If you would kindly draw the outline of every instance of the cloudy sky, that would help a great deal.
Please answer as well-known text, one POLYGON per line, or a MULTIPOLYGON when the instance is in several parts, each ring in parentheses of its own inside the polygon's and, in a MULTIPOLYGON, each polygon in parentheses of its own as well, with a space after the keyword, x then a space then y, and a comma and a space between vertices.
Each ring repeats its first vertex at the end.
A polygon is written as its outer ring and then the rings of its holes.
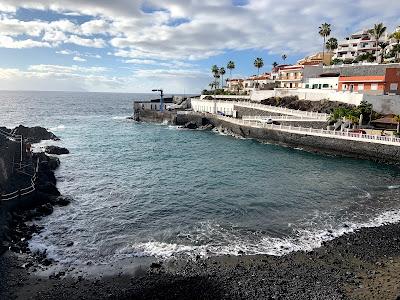
POLYGON ((228 60, 232 60, 237 64, 232 76, 245 76, 257 73, 252 63, 255 57, 263 57, 265 65, 262 71, 269 71, 274 61, 281 62, 282 52, 289 56, 287 62, 294 63, 300 58, 322 48, 322 40, 318 35, 318 26, 324 22, 332 23, 332 36, 340 39, 355 31, 369 27, 378 22, 383 22, 391 32, 400 22, 400 1, 388 0, 279 0, 91 0, 27 0, 0 0, 0 89, 15 90, 52 90, 130 92, 147 92, 155 87, 162 87, 170 93, 198 92, 211 82, 210 68, 213 63, 225 67, 228 60))

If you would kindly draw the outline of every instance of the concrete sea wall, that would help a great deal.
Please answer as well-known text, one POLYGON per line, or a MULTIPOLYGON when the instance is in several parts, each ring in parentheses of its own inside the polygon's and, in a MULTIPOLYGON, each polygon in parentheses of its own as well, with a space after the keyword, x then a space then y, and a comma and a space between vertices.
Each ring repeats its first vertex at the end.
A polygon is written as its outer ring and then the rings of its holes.
POLYGON ((139 109, 141 110, 135 110, 134 115, 134 119, 137 121, 149 122, 160 123, 176 124, 176 114, 175 112, 165 111, 163 112, 151 110, 145 110, 139 109))
POLYGON ((292 133, 285 132, 264 128, 257 128, 235 124, 213 117, 207 118, 211 124, 216 127, 224 130, 230 132, 235 135, 267 142, 286 145, 297 148, 302 148, 306 150, 320 153, 337 155, 362 159, 367 159, 379 162, 394 164, 400 164, 400 147, 387 145, 345 140, 292 133))

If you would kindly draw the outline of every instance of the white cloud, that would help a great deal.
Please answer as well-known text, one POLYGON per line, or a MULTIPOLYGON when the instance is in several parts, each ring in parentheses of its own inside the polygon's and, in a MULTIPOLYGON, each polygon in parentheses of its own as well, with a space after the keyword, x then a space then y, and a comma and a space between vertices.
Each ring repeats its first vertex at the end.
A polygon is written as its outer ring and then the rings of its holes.
POLYGON ((25 48, 46 47, 51 47, 50 43, 37 41, 31 39, 19 40, 15 40, 12 38, 8 36, 0 36, 0 48, 5 48, 20 49, 25 48))
POLYGON ((40 65, 30 65, 28 68, 29 71, 41 72, 50 73, 70 74, 79 73, 101 73, 107 71, 107 68, 103 67, 83 67, 75 65, 70 66, 58 65, 38 64, 40 65))
POLYGON ((86 59, 82 58, 78 56, 74 56, 73 59, 73 61, 86 62, 86 59))
POLYGON ((76 35, 72 35, 64 42, 66 43, 70 43, 85 47, 102 48, 106 46, 106 44, 104 40, 99 38, 89 39, 91 38, 83 38, 76 35))

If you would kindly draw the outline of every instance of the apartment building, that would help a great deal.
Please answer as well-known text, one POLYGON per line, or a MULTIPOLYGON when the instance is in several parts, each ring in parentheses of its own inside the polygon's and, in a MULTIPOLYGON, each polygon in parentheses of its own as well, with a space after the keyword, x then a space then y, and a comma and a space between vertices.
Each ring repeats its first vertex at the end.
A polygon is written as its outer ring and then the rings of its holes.
MULTIPOLYGON (((376 42, 369 32, 370 31, 366 29, 361 31, 354 33, 348 37, 343 40, 338 42, 338 49, 336 49, 333 59, 340 59, 344 61, 352 61, 362 54, 367 52, 373 54, 375 57, 376 53, 376 42)), ((386 34, 379 40, 378 44, 381 42, 386 42, 388 39, 388 35, 386 34)))
POLYGON ((279 76, 280 88, 288 88, 290 89, 301 88, 302 86, 303 75, 304 67, 303 65, 294 65, 290 66, 286 66, 279 68, 279 76))

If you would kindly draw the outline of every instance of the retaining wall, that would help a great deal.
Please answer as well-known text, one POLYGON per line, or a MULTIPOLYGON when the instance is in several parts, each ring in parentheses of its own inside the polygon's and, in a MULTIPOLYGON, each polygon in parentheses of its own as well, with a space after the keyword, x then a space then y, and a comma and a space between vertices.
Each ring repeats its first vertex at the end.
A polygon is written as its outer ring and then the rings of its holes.
POLYGON ((286 145, 293 147, 299 147, 310 151, 356 158, 365 159, 393 164, 400 164, 400 147, 380 144, 330 138, 299 134, 285 132, 264 128, 257 128, 241 125, 234 124, 211 116, 207 117, 210 123, 216 127, 220 127, 236 135, 248 138, 253 138, 262 141, 286 145))

